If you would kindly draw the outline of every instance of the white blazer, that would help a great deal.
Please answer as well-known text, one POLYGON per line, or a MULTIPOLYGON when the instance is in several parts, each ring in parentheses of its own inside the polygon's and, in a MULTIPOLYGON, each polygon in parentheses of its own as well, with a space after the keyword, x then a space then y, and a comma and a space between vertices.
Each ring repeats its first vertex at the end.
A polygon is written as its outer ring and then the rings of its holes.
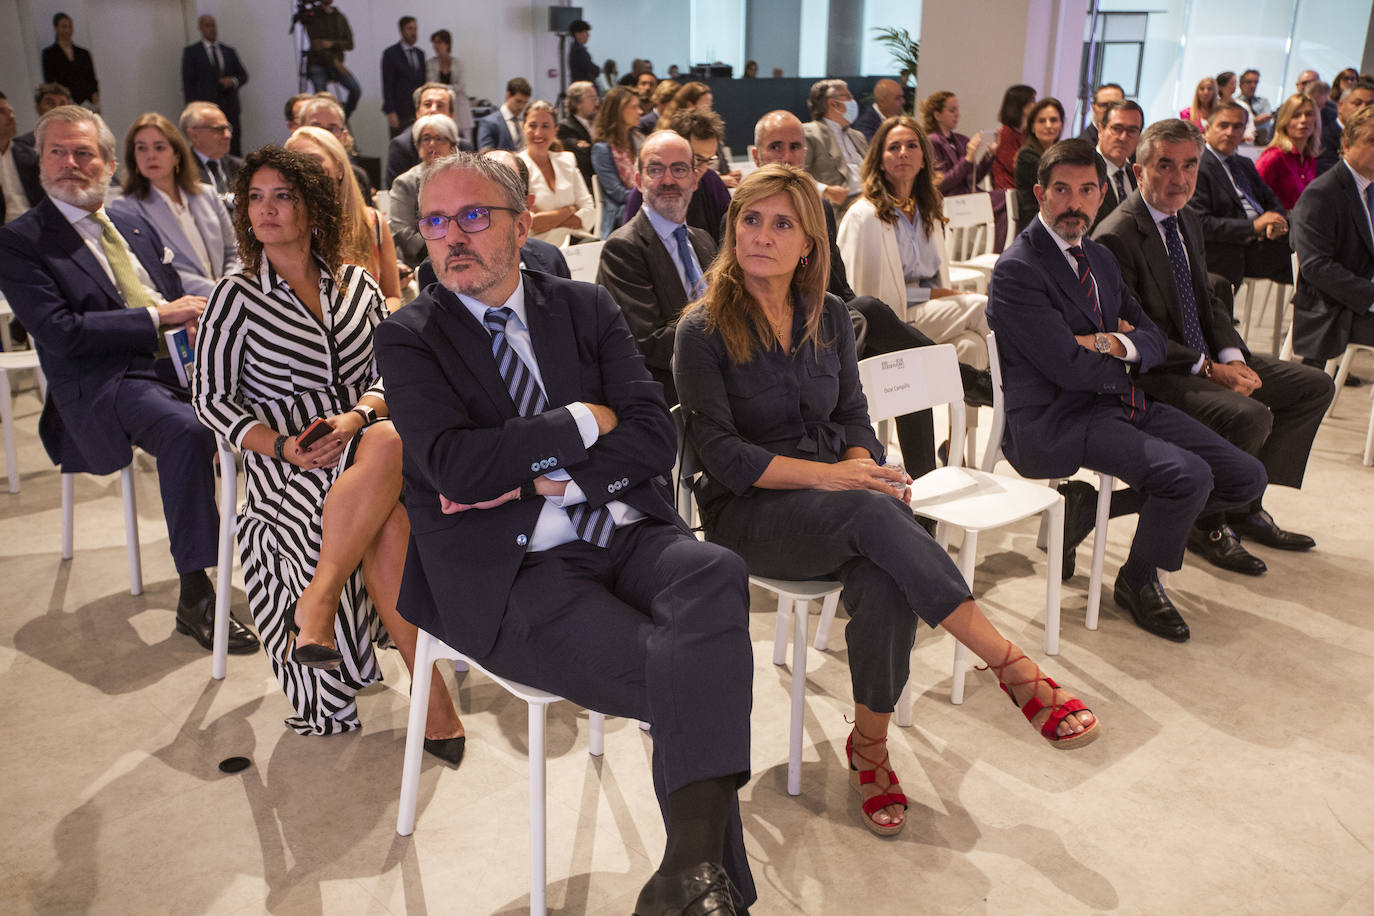
MULTIPOLYGON (((595 204, 572 152, 565 151, 549 153, 555 174, 556 188, 550 188, 542 172, 525 150, 518 154, 525 162, 530 172, 529 193, 534 194, 534 210, 539 211, 555 210, 568 205, 574 205, 583 230, 594 234, 597 230, 595 223, 595 204)), ((536 234, 532 233, 530 237, 558 245, 570 236, 570 229, 560 227, 536 234)))
MULTIPOLYGON (((896 237, 896 226, 878 219, 873 203, 860 196, 847 210, 838 228, 837 243, 851 287, 857 295, 875 297, 889 306, 900 316, 906 315, 906 285, 896 237)), ((933 239, 940 261, 938 274, 940 286, 949 287, 948 261, 943 224, 936 220, 933 239)))
POLYGON ((144 198, 122 196, 108 203, 106 207, 114 212, 141 216, 155 228, 162 241, 173 253, 172 265, 180 277, 186 294, 208 297, 221 277, 240 268, 235 233, 227 211, 212 187, 206 184, 199 194, 182 193, 209 257, 212 276, 207 276, 199 256, 183 232, 180 223, 160 194, 152 191, 144 198))

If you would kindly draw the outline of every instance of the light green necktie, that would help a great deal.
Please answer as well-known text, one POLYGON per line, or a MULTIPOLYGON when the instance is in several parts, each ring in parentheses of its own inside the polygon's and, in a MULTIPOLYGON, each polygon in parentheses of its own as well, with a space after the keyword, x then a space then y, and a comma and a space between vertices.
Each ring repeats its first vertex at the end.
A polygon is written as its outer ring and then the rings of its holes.
POLYGON ((89 216, 101 229, 100 244, 114 277, 116 286, 129 308, 148 308, 154 304, 138 277, 122 238, 110 220, 104 213, 97 211, 89 216))

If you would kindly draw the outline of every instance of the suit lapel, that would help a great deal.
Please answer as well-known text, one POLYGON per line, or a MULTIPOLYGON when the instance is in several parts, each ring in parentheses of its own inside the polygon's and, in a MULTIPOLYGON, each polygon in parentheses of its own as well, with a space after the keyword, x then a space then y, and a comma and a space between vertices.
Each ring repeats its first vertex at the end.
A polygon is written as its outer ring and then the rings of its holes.
MULTIPOLYGON (((1137 195, 1131 199, 1131 212, 1135 219, 1146 266, 1151 279, 1163 298, 1166 310, 1176 328, 1182 329, 1181 309, 1174 277, 1166 247, 1143 199, 1137 195)), ((1148 300, 1148 294, 1143 290, 1136 290, 1143 300, 1148 300)))
POLYGON ((165 268, 161 260, 163 253, 143 229, 120 215, 110 213, 110 218, 144 268, 155 288, 167 298, 172 291, 164 287, 163 282, 165 268))
POLYGON ((577 351, 568 310, 556 296, 552 296, 532 277, 527 274, 524 278, 526 316, 529 320, 531 343, 543 382, 546 397, 551 408, 563 406, 581 398, 577 362, 567 357, 577 351))
POLYGON ((123 304, 123 300, 110 278, 85 243, 84 239, 55 206, 45 200, 43 212, 45 241, 42 250, 66 256, 91 278, 114 303, 123 304))
POLYGON ((1097 313, 1090 293, 1084 287, 1050 234, 1049 230, 1037 219, 1033 219, 1031 226, 1031 239, 1043 263, 1047 265, 1049 274, 1063 294, 1066 300, 1075 306, 1097 327, 1098 321, 1097 313))
POLYGON ((661 297, 660 306, 665 310, 679 312, 686 306, 686 295, 682 280, 664 244, 655 231, 646 213, 642 210, 634 217, 637 224, 636 229, 646 250, 656 289, 661 297))
POLYGON ((1338 170, 1337 179, 1344 193, 1344 198, 1350 210, 1352 219, 1356 224, 1356 235, 1361 238, 1367 250, 1374 256, 1374 237, 1371 233, 1370 223, 1365 214, 1365 209, 1360 197, 1358 186, 1343 161, 1339 161, 1334 168, 1338 170))
POLYGON ((491 347, 491 336, 451 291, 439 284, 434 289, 431 320, 458 355, 462 363, 478 382, 494 412, 506 418, 516 417, 517 411, 504 381, 499 374, 491 347))
POLYGON ((1203 154, 1205 166, 1211 171, 1213 181, 1218 182, 1234 205, 1243 215, 1245 211, 1244 203, 1232 181, 1230 175, 1222 162, 1209 148, 1205 148, 1203 154))

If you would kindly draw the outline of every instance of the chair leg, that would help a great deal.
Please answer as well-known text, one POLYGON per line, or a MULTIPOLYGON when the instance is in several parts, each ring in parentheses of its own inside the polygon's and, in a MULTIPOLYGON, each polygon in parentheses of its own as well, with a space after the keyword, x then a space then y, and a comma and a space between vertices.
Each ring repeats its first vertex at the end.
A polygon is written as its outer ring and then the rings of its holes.
POLYGON ((1258 281, 1247 279, 1242 286, 1242 290, 1244 302, 1243 306, 1241 322, 1242 326, 1242 337, 1248 338, 1249 331, 1251 323, 1251 313, 1254 295, 1254 290, 1258 281))
POLYGON ((792 670, 788 776, 787 789, 789 795, 801 795, 801 766, 806 672, 807 626, 808 619, 806 599, 796 599, 793 603, 793 666, 792 670))
POLYGON ((529 703, 528 708, 530 839, 530 916, 546 916, 546 776, 545 743, 546 703, 529 703))
POLYGON ((1365 447, 1362 459, 1362 466, 1374 466, 1374 401, 1372 401, 1370 418, 1367 431, 1365 447))
POLYGON ((422 629, 418 634, 414 658, 400 800, 398 808, 396 831, 400 836, 410 836, 414 830, 421 760, 433 664, 434 637, 422 629))
POLYGON ((1294 358, 1293 339, 1293 328, 1291 322, 1278 354, 1278 358, 1285 361, 1290 361, 1294 358))
POLYGON ((1096 630, 1098 626, 1107 533, 1110 511, 1111 495, 1114 477, 1104 474, 1099 474, 1099 491, 1094 532, 1092 563, 1085 621, 1086 629, 1096 630))
MULTIPOLYGON (((965 530, 959 556, 959 568, 971 593, 972 593, 976 562, 978 532, 973 530, 965 530)), ((956 641, 952 677, 951 703, 957 705, 963 703, 966 669, 967 649, 962 642, 956 641)))
POLYGON ((1049 655, 1057 655, 1059 651, 1063 546, 1064 503, 1061 497, 1045 513, 1051 520, 1048 551, 1049 567, 1047 571, 1045 653, 1049 655))
POLYGON ((63 560, 71 560, 74 552, 74 474, 63 472, 61 476, 62 547, 61 555, 63 560))
MULTIPOLYGON (((778 608, 775 628, 773 662, 777 667, 785 665, 786 650, 789 633, 787 615, 791 612, 793 603, 789 597, 780 594, 778 598, 778 608)), ((802 613, 807 610, 803 606, 802 613)))
POLYGON ((0 424, 3 428, 3 434, 9 493, 18 493, 20 489, 20 480, 16 458, 16 451, 13 434, 13 409, 10 386, 7 372, 0 370, 0 424))
MULTIPOLYGON (((1326 413, 1324 419, 1328 418, 1334 413, 1334 409, 1350 372, 1354 353, 1354 348, 1348 346, 1338 361, 1335 377, 1335 393, 1326 413)), ((1330 375, 1332 363, 1337 360, 1328 360, 1326 370, 1330 375)))
POLYGON ((898 700, 894 714, 894 719, 899 727, 911 727, 913 723, 913 697, 910 676, 904 686, 898 700))
POLYGON ((817 651, 825 651, 828 647, 828 641, 833 622, 836 615, 839 601, 839 592, 832 592, 823 599, 822 609, 813 646, 817 651))
POLYGON ((1275 307, 1272 334, 1272 351, 1277 354, 1280 350, 1283 337, 1283 325, 1289 298, 1292 287, 1287 284, 1275 284, 1275 307))
POLYGON ((235 532, 234 528, 237 502, 237 471, 232 452, 223 448, 220 453, 220 523, 213 650, 212 677, 217 680, 225 678, 227 663, 227 640, 230 616, 230 603, 232 595, 232 569, 235 532))
POLYGON ((965 405, 966 423, 965 452, 965 466, 971 468, 977 468, 977 438, 978 420, 980 408, 970 405, 965 405))
POLYGON ((121 485, 123 499, 131 594, 136 596, 143 592, 141 572, 141 549, 139 544, 136 499, 132 463, 121 471, 121 485))
POLYGON ((604 714, 589 710, 589 756, 600 757, 604 755, 604 714))

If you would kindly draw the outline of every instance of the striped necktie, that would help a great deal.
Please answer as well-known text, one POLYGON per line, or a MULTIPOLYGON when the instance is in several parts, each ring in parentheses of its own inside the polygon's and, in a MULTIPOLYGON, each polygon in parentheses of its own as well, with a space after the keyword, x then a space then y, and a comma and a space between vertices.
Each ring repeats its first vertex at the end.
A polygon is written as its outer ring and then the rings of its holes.
MULTIPOLYGON (((1067 249, 1077 262, 1079 281, 1092 301, 1094 315, 1100 331, 1105 333, 1106 329, 1103 320, 1097 286, 1086 257, 1086 253, 1081 246, 1071 246, 1067 249)), ((1133 418, 1136 410, 1144 408, 1143 396, 1134 384, 1130 383, 1129 392, 1120 396, 1123 405, 1128 408, 1128 416, 1133 418)))
MULTIPOLYGON (((509 342, 506 332, 507 323, 513 314, 511 309, 503 307, 486 310, 483 323, 492 337, 492 351, 500 374, 520 415, 531 416, 542 413, 547 407, 547 400, 532 372, 509 342)), ((591 509, 584 503, 565 509, 579 538, 586 542, 603 548, 608 545, 614 525, 610 512, 604 507, 591 509)))

